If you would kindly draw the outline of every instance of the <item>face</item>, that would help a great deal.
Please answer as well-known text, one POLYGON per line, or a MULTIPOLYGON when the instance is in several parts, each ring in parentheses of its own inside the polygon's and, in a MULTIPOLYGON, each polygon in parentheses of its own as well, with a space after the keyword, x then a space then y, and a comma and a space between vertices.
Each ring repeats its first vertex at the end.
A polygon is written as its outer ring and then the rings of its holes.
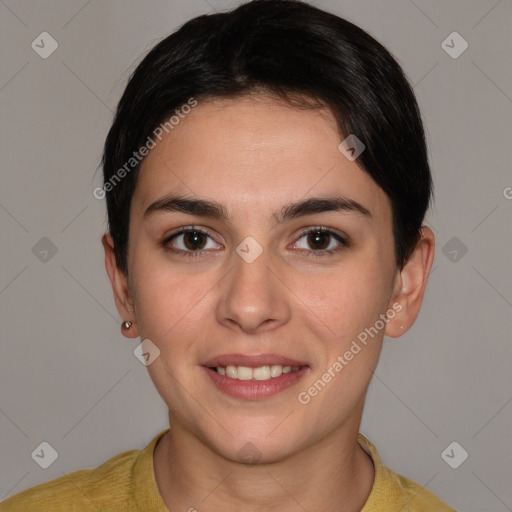
POLYGON ((358 428, 366 391, 377 363, 389 313, 398 315, 395 299, 398 271, 395 264, 391 206, 387 196, 361 168, 338 150, 341 141, 334 117, 326 110, 301 110, 259 96, 200 103, 152 149, 143 164, 131 204, 129 237, 128 284, 139 337, 151 340, 161 353, 147 368, 156 388, 168 406, 172 425, 195 436, 211 449, 229 459, 238 460, 251 445, 262 461, 274 461, 309 447, 325 437, 345 429, 358 428), (213 215, 206 208, 191 210, 191 203, 168 201, 176 197, 213 202, 222 208, 213 215), (315 208, 285 208, 295 202, 339 197, 338 209, 318 201, 315 208))

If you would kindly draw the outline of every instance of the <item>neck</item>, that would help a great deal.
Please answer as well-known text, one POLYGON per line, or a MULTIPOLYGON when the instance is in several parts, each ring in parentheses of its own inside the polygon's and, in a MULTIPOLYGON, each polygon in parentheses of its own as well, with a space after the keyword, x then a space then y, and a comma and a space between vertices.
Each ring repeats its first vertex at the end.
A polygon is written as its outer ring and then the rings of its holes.
POLYGON ((374 468, 371 459, 357 443, 359 422, 354 426, 341 427, 316 443, 278 462, 263 464, 245 464, 224 458, 176 422, 170 422, 173 426, 159 441, 155 449, 154 458, 155 476, 160 493, 168 510, 207 510, 211 512, 223 512, 227 509, 253 512, 270 509, 274 512, 291 512, 299 509, 321 511, 360 512, 370 494, 374 479, 374 468))

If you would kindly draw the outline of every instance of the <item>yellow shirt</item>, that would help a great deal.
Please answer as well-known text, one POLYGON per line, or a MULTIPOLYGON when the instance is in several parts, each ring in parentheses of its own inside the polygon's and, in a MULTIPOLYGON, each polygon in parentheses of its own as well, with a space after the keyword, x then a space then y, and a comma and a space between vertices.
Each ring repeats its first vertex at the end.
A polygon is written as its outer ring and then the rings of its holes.
MULTIPOLYGON (((153 471, 153 450, 159 438, 167 432, 168 428, 161 432, 142 450, 133 450, 121 453, 109 459, 96 468, 75 471, 66 475, 38 485, 21 492, 0 503, 0 512, 169 512, 160 496, 153 471)), ((371 457, 375 468, 375 480, 367 501, 361 512, 455 512, 425 488, 383 466, 375 446, 360 433, 357 441, 371 457)))

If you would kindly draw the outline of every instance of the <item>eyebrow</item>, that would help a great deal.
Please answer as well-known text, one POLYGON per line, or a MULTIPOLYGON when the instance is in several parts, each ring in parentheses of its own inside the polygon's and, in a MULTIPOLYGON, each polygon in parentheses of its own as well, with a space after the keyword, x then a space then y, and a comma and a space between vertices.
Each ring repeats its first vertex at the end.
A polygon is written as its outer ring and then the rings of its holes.
MULTIPOLYGON (((277 224, 301 217, 327 212, 339 211, 359 214, 368 218, 372 218, 370 211, 358 202, 349 198, 337 194, 325 197, 313 197, 283 206, 280 213, 275 212, 272 216, 277 224)), ((224 206, 217 202, 203 199, 187 198, 182 196, 170 195, 155 201, 146 208, 143 215, 144 219, 158 212, 180 212, 201 217, 217 219, 224 222, 229 222, 230 218, 224 206)))

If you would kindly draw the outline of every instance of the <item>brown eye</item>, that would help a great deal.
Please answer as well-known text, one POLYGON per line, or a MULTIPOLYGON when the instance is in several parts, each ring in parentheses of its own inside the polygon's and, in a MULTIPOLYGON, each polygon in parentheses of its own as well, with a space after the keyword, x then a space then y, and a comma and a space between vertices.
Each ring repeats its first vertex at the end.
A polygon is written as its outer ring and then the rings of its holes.
POLYGON ((309 252, 313 256, 329 256, 336 252, 338 252, 349 245, 346 239, 341 236, 337 233, 325 227, 319 227, 310 229, 302 233, 298 240, 306 239, 306 247, 302 246, 302 248, 297 242, 296 245, 299 249, 303 249, 309 252))
POLYGON ((197 228, 186 228, 188 229, 183 229, 164 239, 161 244, 165 250, 181 255, 192 257, 204 255, 203 253, 210 249, 217 249, 221 247, 213 241, 212 237, 207 232, 197 228))
POLYGON ((192 250, 200 250, 204 248, 205 242, 205 238, 206 238, 204 234, 198 231, 189 231, 183 234, 183 242, 187 249, 192 250))
POLYGON ((308 244, 315 249, 325 249, 328 247, 331 235, 320 231, 310 232, 307 237, 308 244))

